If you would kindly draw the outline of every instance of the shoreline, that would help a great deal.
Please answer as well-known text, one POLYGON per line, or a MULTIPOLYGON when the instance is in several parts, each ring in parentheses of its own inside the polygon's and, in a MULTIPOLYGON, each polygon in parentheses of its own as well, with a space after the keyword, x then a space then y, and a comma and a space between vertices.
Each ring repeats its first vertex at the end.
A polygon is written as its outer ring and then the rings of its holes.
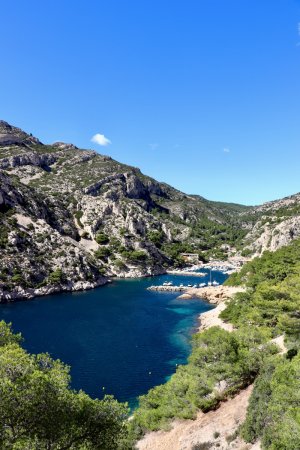
MULTIPOLYGON (((196 418, 184 420, 176 419, 171 422, 171 428, 167 431, 162 430, 154 431, 145 434, 143 438, 136 443, 136 449, 141 450, 180 450, 184 449, 189 450, 193 449, 195 445, 204 445, 210 441, 212 449, 219 448, 229 448, 228 440, 230 436, 234 436, 232 440, 233 448, 240 450, 260 450, 260 443, 248 444, 235 434, 239 426, 244 422, 249 401, 253 388, 253 384, 242 390, 233 397, 222 401, 217 409, 206 412, 198 411, 196 418)), ((198 316, 199 326, 196 332, 201 332, 214 326, 218 326, 229 332, 235 331, 233 325, 225 322, 219 318, 220 312, 224 310, 227 302, 235 293, 245 290, 241 288, 233 288, 221 285, 216 297, 216 287, 210 287, 206 289, 206 300, 211 304, 216 305, 214 308, 201 314, 198 316)), ((187 293, 177 297, 179 299, 185 299, 198 298, 203 300, 203 295, 196 289, 190 288, 187 293)))
POLYGON ((198 321, 199 325, 197 330, 196 333, 198 333, 206 330, 214 326, 218 326, 223 329, 227 331, 232 332, 234 329, 233 325, 222 320, 219 316, 222 311, 226 308, 226 301, 220 302, 217 306, 210 310, 203 313, 198 316, 198 321))
POLYGON ((24 288, 20 286, 16 286, 12 291, 5 291, 0 288, 0 303, 11 303, 17 301, 24 301, 34 299, 32 298, 47 296, 52 294, 56 294, 70 292, 75 292, 86 291, 98 288, 119 280, 140 278, 144 279, 166 274, 165 270, 153 274, 145 273, 139 276, 135 273, 129 276, 124 276, 116 275, 99 277, 97 280, 92 282, 88 281, 80 281, 74 282, 70 281, 65 284, 49 285, 38 288, 24 288))
POLYGON ((221 285, 216 287, 196 288, 190 288, 183 294, 177 297, 178 299, 187 300, 195 298, 202 300, 206 300, 209 304, 216 305, 213 309, 200 314, 198 317, 199 326, 196 332, 201 332, 214 326, 218 326, 227 331, 232 332, 234 329, 233 325, 222 320, 219 316, 222 311, 226 308, 227 301, 233 297, 236 293, 245 291, 245 289, 241 287, 234 287, 221 285))
POLYGON ((129 271, 123 274, 117 274, 99 277, 97 280, 92 282, 87 280, 77 281, 76 282, 70 281, 65 284, 49 285, 38 288, 24 288, 21 286, 15 286, 11 291, 3 290, 0 286, 0 304, 17 301, 28 300, 36 297, 67 292, 73 292, 89 290, 103 286, 114 280, 118 280, 138 278, 148 278, 166 274, 175 275, 186 275, 202 277, 206 275, 194 271, 196 270, 210 268, 217 270, 217 267, 227 268, 234 271, 238 270, 238 266, 234 267, 233 263, 229 261, 211 261, 211 262, 178 270, 168 269, 154 270, 154 273, 142 272, 138 269, 131 268, 129 271))
MULTIPOLYGON (((240 425, 245 421, 249 402, 253 390, 254 384, 252 384, 241 390, 235 395, 221 402, 217 409, 213 409, 205 413, 199 410, 195 419, 176 419, 171 422, 171 428, 166 431, 162 430, 154 431, 146 433, 136 444, 137 450, 192 450, 197 445, 204 445, 209 443, 211 449, 221 448, 222 449, 233 448, 237 450, 262 450, 260 439, 253 443, 247 443, 236 433, 240 425)), ((228 323, 219 318, 219 314, 225 309, 227 302, 235 293, 244 291, 244 288, 238 288, 232 289, 231 287, 223 286, 224 290, 222 294, 222 298, 218 297, 215 303, 216 297, 212 290, 217 288, 210 288, 210 296, 208 291, 206 300, 213 304, 217 304, 217 306, 211 310, 203 313, 198 316, 200 324, 197 332, 201 332, 214 326, 218 326, 229 332, 234 332, 235 328, 231 323, 228 323)), ((280 350, 279 354, 283 354, 287 352, 284 342, 284 336, 280 335, 270 341, 278 346, 280 350)), ((194 289, 190 289, 187 293, 177 297, 183 299, 197 298, 201 299, 200 294, 197 296, 194 289)))
POLYGON ((85 291, 97 288, 105 285, 111 282, 108 278, 100 277, 97 281, 93 282, 85 281, 73 282, 63 285, 54 285, 44 286, 40 288, 29 288, 25 289, 19 286, 15 289, 11 291, 0 291, 0 303, 11 303, 17 301, 23 301, 30 300, 37 297, 42 296, 40 297, 61 293, 70 292, 85 291))

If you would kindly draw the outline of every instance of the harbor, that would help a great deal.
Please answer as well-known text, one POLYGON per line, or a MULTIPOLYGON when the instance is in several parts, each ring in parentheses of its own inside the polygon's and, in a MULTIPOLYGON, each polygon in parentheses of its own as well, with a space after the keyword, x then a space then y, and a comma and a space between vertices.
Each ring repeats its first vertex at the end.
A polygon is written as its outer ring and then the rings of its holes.
POLYGON ((167 271, 167 275, 175 276, 172 281, 168 279, 161 284, 149 286, 146 290, 160 292, 181 292, 186 293, 193 290, 195 296, 196 291, 198 295, 205 297, 205 293, 204 289, 217 288, 223 281, 219 279, 219 274, 225 275, 225 278, 234 272, 238 271, 242 265, 241 259, 233 261, 211 261, 208 263, 195 264, 191 266, 178 269, 172 269, 167 271), (202 278, 201 282, 196 279, 197 278, 202 278), (189 277, 191 278, 186 281, 184 280, 189 277), (178 280, 177 284, 175 280, 178 280))
POLYGON ((153 285, 147 288, 147 290, 153 291, 170 292, 180 292, 185 291, 191 289, 202 289, 208 286, 209 287, 215 287, 219 286, 219 284, 216 280, 212 282, 196 284, 192 285, 192 284, 185 285, 181 284, 179 286, 175 285, 174 286, 172 282, 166 282, 161 285, 153 285))

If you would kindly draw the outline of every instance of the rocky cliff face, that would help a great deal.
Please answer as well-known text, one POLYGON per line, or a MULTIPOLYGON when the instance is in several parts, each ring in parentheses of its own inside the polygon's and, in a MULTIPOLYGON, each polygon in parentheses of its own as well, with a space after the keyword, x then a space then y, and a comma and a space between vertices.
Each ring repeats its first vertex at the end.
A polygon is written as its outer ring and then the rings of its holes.
POLYGON ((171 259, 158 248, 146 235, 150 232, 161 232, 162 239, 171 240, 171 233, 168 226, 164 224, 150 212, 156 204, 151 196, 161 194, 161 187, 152 179, 143 180, 139 170, 120 164, 105 156, 99 155, 94 151, 77 149, 74 145, 59 142, 52 145, 44 145, 36 138, 0 120, 0 300, 12 300, 18 298, 25 298, 61 290, 87 289, 105 283, 110 276, 128 277, 153 275, 164 272, 171 263, 171 259))
MULTIPOLYGON (((263 217, 274 213, 274 205, 258 210, 237 205, 211 202, 201 197, 188 195, 144 175, 137 169, 113 160, 92 150, 80 150, 75 145, 59 142, 46 146, 36 138, 0 120, 0 300, 28 297, 61 290, 85 289, 105 283, 109 277, 149 276, 162 273, 170 266, 180 262, 179 254, 184 251, 200 253, 204 256, 226 257, 226 253, 233 253, 235 244, 246 245, 251 253, 270 247, 275 248, 298 235, 297 217, 287 222, 281 217, 274 230, 267 229, 263 217), (255 223, 255 227, 245 236, 255 223)), ((277 217, 282 209, 295 208, 297 200, 276 208, 277 217)))
MULTIPOLYGON (((254 256, 260 256, 265 250, 274 251, 281 247, 289 244, 292 240, 300 237, 300 194, 296 194, 291 196, 264 204, 253 208, 247 212, 248 225, 250 221, 253 225, 243 241, 244 249, 254 256)), ((239 219, 243 220, 243 213, 239 219)))

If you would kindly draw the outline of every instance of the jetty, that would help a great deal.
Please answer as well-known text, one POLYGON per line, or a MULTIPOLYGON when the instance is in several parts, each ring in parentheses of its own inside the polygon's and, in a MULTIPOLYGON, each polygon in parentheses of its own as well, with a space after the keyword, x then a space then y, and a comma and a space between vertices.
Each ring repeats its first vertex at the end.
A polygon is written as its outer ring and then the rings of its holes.
POLYGON ((182 292, 192 288, 191 287, 183 286, 174 286, 158 285, 154 285, 147 288, 147 290, 151 291, 170 292, 182 292))

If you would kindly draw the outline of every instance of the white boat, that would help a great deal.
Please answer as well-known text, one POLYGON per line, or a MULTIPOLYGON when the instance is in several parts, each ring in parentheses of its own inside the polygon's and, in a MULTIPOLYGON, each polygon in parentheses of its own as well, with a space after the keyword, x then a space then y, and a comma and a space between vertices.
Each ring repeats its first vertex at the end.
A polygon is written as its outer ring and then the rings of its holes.
POLYGON ((218 282, 214 280, 212 283, 213 286, 217 286, 220 284, 218 282))
POLYGON ((188 284, 188 287, 192 287, 192 285, 190 284, 188 284))
POLYGON ((206 286, 206 283, 200 283, 199 286, 201 288, 206 286))
POLYGON ((210 280, 207 284, 208 286, 212 286, 212 270, 210 270, 210 280))

